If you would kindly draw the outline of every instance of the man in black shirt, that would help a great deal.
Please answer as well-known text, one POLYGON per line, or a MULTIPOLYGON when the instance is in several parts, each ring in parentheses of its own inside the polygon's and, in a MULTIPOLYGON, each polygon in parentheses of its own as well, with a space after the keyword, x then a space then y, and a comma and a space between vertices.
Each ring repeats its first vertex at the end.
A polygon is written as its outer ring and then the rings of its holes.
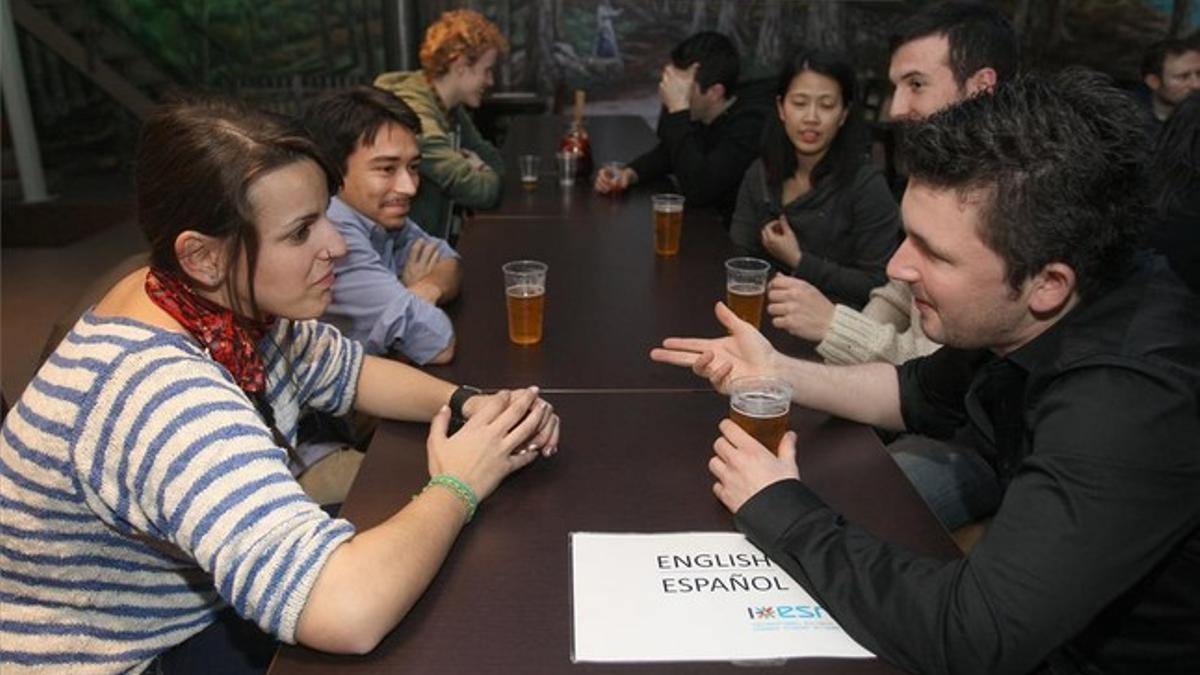
POLYGON ((732 212, 743 174, 759 153, 763 125, 770 105, 769 85, 751 84, 738 88, 740 58, 732 41, 720 33, 705 31, 691 36, 672 50, 670 62, 663 69, 658 91, 664 107, 656 130, 661 143, 616 173, 603 170, 597 173, 593 189, 602 194, 620 191, 637 182, 649 182, 673 173, 689 207, 714 207, 726 221, 732 212))
POLYGON ((1003 501, 983 539, 960 561, 926 559, 877 539, 844 520, 802 483, 795 462, 794 433, 773 453, 726 419, 709 465, 717 480, 713 491, 736 516, 737 526, 819 600, 862 645, 904 669, 925 673, 1001 673, 1196 672, 1200 656, 1200 302, 1158 258, 1134 258, 1145 207, 1140 202, 1144 135, 1135 109, 1112 85, 1093 73, 1072 69, 1053 76, 1025 75, 918 124, 904 138, 911 178, 901 207, 908 236, 889 264, 889 276, 910 282, 924 331, 947 348, 897 367, 881 363, 838 367, 788 359, 777 353, 760 334, 719 305, 718 316, 733 335, 718 339, 668 339, 652 358, 692 368, 723 391, 732 377, 773 373, 793 383, 796 402, 876 426, 945 437, 966 425, 1005 485, 1003 501))

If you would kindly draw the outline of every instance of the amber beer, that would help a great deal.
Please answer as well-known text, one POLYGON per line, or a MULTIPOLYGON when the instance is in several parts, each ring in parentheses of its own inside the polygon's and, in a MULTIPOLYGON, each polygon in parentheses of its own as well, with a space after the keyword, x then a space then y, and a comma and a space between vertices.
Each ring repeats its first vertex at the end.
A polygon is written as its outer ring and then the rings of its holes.
POLYGON ((680 247, 681 231, 683 218, 684 196, 672 194, 659 194, 652 197, 654 216, 654 238, 655 252, 662 256, 670 256, 678 253, 680 247))
POLYGON ((731 385, 730 418, 771 451, 776 452, 787 429, 792 389, 786 382, 777 378, 763 377, 750 377, 736 379, 731 385))
POLYGON ((533 345, 542 341, 543 333, 547 265, 538 261, 521 260, 507 263, 501 267, 504 275, 509 338, 515 345, 533 345))
POLYGON ((765 302, 765 286, 756 284, 740 283, 727 283, 726 304, 738 317, 752 325, 756 328, 760 328, 762 312, 765 302))
POLYGON ((529 191, 536 190, 538 183, 538 177, 534 175, 532 176, 522 176, 521 180, 522 186, 525 190, 529 191))
POLYGON ((757 328, 761 326, 761 318, 764 307, 767 281, 771 267, 767 261, 751 257, 735 257, 725 261, 726 275, 726 304, 738 317, 757 328))
POLYGON ((510 339, 513 343, 521 345, 535 344, 541 341, 545 298, 545 287, 526 284, 506 288, 506 296, 509 332, 510 339))

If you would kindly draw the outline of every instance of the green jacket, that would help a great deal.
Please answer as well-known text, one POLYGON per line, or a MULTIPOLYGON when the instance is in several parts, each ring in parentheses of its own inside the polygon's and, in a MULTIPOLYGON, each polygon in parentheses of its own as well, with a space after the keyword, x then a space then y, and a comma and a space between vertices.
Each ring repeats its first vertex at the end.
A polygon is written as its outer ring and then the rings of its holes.
POLYGON ((433 236, 444 238, 458 229, 453 206, 475 209, 493 208, 499 202, 504 167, 500 152, 482 136, 461 104, 448 112, 443 109, 432 86, 421 71, 383 73, 376 78, 374 85, 390 92, 407 103, 419 116, 422 126, 420 145, 422 156, 420 167, 421 183, 409 215, 416 223, 433 236), (488 165, 481 170, 472 169, 468 160, 455 149, 452 137, 456 133, 460 147, 474 152, 488 165))

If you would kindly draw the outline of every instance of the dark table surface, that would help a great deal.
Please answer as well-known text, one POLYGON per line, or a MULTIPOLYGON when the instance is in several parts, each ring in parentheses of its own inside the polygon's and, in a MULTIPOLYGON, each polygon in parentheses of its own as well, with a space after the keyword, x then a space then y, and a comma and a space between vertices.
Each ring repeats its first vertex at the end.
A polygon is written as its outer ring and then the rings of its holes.
MULTIPOLYGON (((713 496, 706 461, 728 402, 690 372, 650 362, 647 351, 669 335, 721 335, 711 307, 724 293, 723 261, 735 252, 716 214, 686 208, 681 251, 676 257, 657 257, 652 246, 650 195, 663 186, 638 186, 618 198, 593 195, 588 179, 563 189, 553 175, 552 153, 565 124, 558 118, 517 118, 504 150, 511 167, 500 209, 466 221, 458 247, 465 260, 462 297, 448 307, 459 338, 454 364, 429 370, 440 377, 491 389, 538 383, 564 420, 560 454, 549 460, 540 460, 503 483, 460 537, 439 574, 415 608, 370 656, 345 658, 296 647, 281 648, 271 673, 410 673, 711 672, 779 672, 778 668, 704 664, 572 664, 568 537, 571 531, 642 532, 732 530, 732 518, 713 496), (500 264, 523 257, 549 263, 544 339, 538 346, 518 347, 508 342, 500 264), (543 154, 543 178, 536 190, 524 192, 515 173, 515 156, 528 152, 543 154)), ((868 428, 797 409, 791 423, 800 435, 801 476, 836 509, 875 534, 932 556, 956 556, 954 545, 868 428)), ((342 513, 361 529, 374 526, 403 506, 428 480, 424 446, 427 424, 384 423, 377 432, 342 513)), ((596 161, 630 158, 653 145, 655 136, 639 118, 621 117, 588 120, 596 161)), ((894 672, 876 660, 806 659, 787 666, 787 672, 832 673, 894 672)), ((809 348, 771 328, 766 335, 786 353, 804 353, 809 348)))
MULTIPOLYGON (((506 164, 505 182, 499 208, 485 212, 488 217, 495 219, 541 217, 586 214, 596 207, 590 199, 592 181, 590 176, 578 176, 573 187, 559 186, 555 157, 560 139, 566 130, 568 118, 553 116, 527 116, 513 118, 502 151, 506 164), (540 156, 540 179, 536 190, 526 190, 521 186, 517 158, 525 153, 540 156)), ((585 124, 589 134, 594 162, 597 169, 606 161, 621 161, 627 163, 640 154, 654 147, 658 138, 641 117, 629 115, 588 118, 585 124)))
MULTIPOLYGON (((635 191, 617 201, 593 196, 599 203, 589 215, 560 219, 506 220, 474 219, 465 226, 459 245, 464 272, 460 298, 446 308, 457 329, 456 357, 450 365, 428 369, 438 377, 488 388, 538 384, 547 388, 666 389, 705 387, 705 383, 688 371, 650 362, 647 352, 668 336, 718 336, 725 333, 713 314, 714 303, 725 297, 724 259, 736 254, 718 220, 705 212, 686 213, 680 254, 669 257, 657 256, 653 251, 649 198, 635 191), (543 340, 538 345, 520 346, 509 343, 501 265, 507 261, 530 258, 549 265, 543 340)), ((809 347, 772 328, 766 335, 791 354, 809 347)))
MULTIPOLYGON (((571 605, 568 533, 575 531, 631 532, 732 531, 732 517, 712 495, 707 464, 718 421, 726 414, 727 399, 711 392, 697 393, 565 394, 548 396, 565 422, 560 454, 537 462, 505 481, 485 503, 460 537, 438 576, 414 609, 372 654, 362 657, 333 656, 294 646, 280 650, 271 673, 477 673, 650 672, 661 673, 779 672, 779 668, 734 666, 726 663, 571 664, 571 605)), ((802 409, 793 411, 791 425, 798 433, 801 476, 818 494, 853 521, 881 537, 929 555, 952 558, 957 551, 869 429, 802 409)), ((405 505, 427 480, 424 445, 427 425, 388 422, 379 429, 342 514, 361 529, 378 524, 405 505)), ((876 660, 799 659, 786 665, 789 673, 888 673, 896 671, 876 660)))
MULTIPOLYGON (((694 389, 704 384, 689 372, 649 362, 648 351, 669 336, 717 336, 724 333, 713 315, 713 304, 725 296, 724 260, 738 254, 716 212, 685 208, 680 253, 667 257, 654 254, 651 195, 670 187, 663 184, 636 187, 615 197, 593 194, 588 180, 569 188, 559 187, 555 175, 544 176, 536 191, 522 190, 514 170, 509 172, 501 208, 466 220, 457 248, 463 257, 464 278, 460 297, 447 307, 457 332, 456 358, 451 365, 429 368, 437 376, 486 388, 537 384, 549 388, 598 389, 694 389), (515 346, 508 342, 501 264, 515 259, 536 259, 549 264, 543 343, 532 346, 515 346)), ((641 118, 625 116, 588 120, 595 153, 602 158, 620 144, 653 144, 654 136, 641 118)), ((552 147, 561 132, 555 118, 526 118, 515 122, 504 151, 513 155, 513 147, 552 147)), ((792 354, 810 354, 812 347, 768 326, 764 333, 780 348, 792 354)))

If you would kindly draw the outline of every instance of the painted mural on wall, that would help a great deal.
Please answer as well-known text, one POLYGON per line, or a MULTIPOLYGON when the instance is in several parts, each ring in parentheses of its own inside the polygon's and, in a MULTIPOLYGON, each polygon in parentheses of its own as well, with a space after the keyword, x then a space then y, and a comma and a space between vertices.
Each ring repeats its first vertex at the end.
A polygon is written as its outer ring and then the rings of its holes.
MULTIPOLYGON (((804 44, 846 49, 867 79, 881 80, 886 74, 888 30, 895 22, 925 2, 917 0, 885 2, 861 0, 478 0, 472 1, 420 0, 421 16, 435 17, 447 8, 469 6, 494 19, 512 39, 514 50, 503 67, 502 82, 507 87, 546 91, 584 86, 597 99, 637 96, 651 91, 671 46, 697 30, 710 29, 730 34, 741 51, 748 77, 772 74, 785 53, 804 44)), ((1168 35, 1182 35, 1197 29, 1200 19, 1195 0, 995 0, 1012 19, 1022 37, 1027 67, 1052 68, 1074 63, 1094 67, 1129 83, 1138 80, 1141 54, 1147 45, 1168 35)))
MULTIPOLYGON (((498 72, 501 87, 550 93, 565 88, 586 87, 594 100, 636 96, 651 91, 671 46, 697 30, 710 29, 728 33, 742 51, 747 77, 770 75, 785 53, 803 44, 845 48, 868 80, 885 75, 887 29, 927 0, 414 0, 419 18, 427 23, 449 8, 470 7, 492 18, 510 38, 514 48, 498 72)), ((344 80, 368 80, 383 67, 382 1, 370 0, 87 0, 93 10, 121 23, 180 76, 181 84, 222 87, 238 77, 330 76, 344 80)), ((1185 35, 1200 25, 1200 0, 992 0, 1012 17, 1025 42, 1027 63, 1050 68, 1075 62, 1100 69, 1126 81, 1137 80, 1140 55, 1148 44, 1167 35, 1185 35)))
MULTIPOLYGON (((533 91, 562 103, 574 87, 587 89, 590 114, 637 113, 651 120, 658 114, 657 80, 672 45, 702 28, 729 34, 743 53, 745 79, 771 76, 785 54, 803 44, 845 48, 864 79, 868 108, 881 104, 890 87, 886 82, 887 34, 897 21, 931 0, 403 0, 423 26, 450 8, 475 8, 493 19, 512 42, 512 53, 498 64, 499 89, 533 91)), ((156 99, 171 87, 227 91, 265 109, 294 115, 321 91, 370 81, 385 68, 384 7, 402 0, 58 0, 37 5, 47 12, 86 18, 80 37, 102 62, 109 56, 139 82, 151 71, 147 92, 156 99)), ((1200 0, 988 0, 1009 14, 1022 37, 1028 66, 1052 68, 1077 62, 1109 73, 1128 84, 1137 84, 1142 51, 1155 40, 1192 33, 1200 23, 1200 0)), ((87 145, 97 157, 79 163, 105 168, 127 163, 137 129, 137 119, 32 35, 18 31, 30 96, 47 156, 62 166, 81 158, 77 148, 87 145)))

